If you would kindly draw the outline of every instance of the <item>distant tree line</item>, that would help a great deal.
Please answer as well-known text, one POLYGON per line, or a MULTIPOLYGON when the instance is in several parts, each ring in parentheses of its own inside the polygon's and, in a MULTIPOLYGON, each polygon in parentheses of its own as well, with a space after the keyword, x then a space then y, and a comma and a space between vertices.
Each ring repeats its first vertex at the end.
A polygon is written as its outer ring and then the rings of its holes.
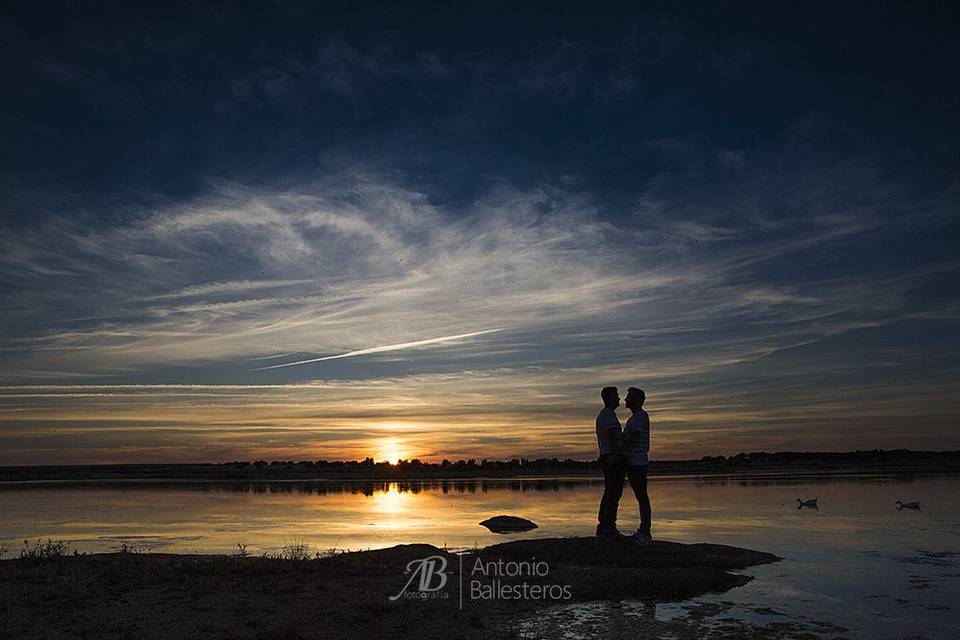
MULTIPOLYGON (((334 460, 264 460, 190 464, 125 464, 0 467, 0 481, 63 480, 69 481, 167 479, 227 480, 365 479, 382 481, 388 480, 526 477, 601 476, 601 471, 597 461, 553 458, 515 458, 508 460, 464 459, 427 462, 416 458, 400 460, 394 464, 368 457, 361 460, 340 461, 334 460)), ((732 456, 706 456, 691 460, 653 460, 650 465, 651 475, 773 472, 864 471, 914 473, 960 472, 960 451, 926 451, 873 449, 849 452, 742 452, 732 456)))
POLYGON ((218 464, 239 468, 252 467, 256 468, 273 467, 301 468, 336 471, 363 470, 462 471, 488 470, 493 471, 533 469, 583 470, 591 471, 598 468, 596 461, 584 461, 567 458, 562 460, 557 458, 540 458, 536 459, 516 458, 510 460, 466 459, 451 460, 445 459, 438 463, 424 462, 417 458, 400 460, 396 463, 382 461, 376 462, 371 456, 362 460, 340 461, 317 460, 281 461, 274 460, 269 462, 264 460, 250 461, 232 461, 218 464))
MULTIPOLYGON (((742 452, 732 456, 704 456, 698 459, 678 460, 655 460, 650 463, 651 471, 664 473, 733 471, 764 468, 797 470, 848 467, 854 468, 877 467, 929 466, 942 470, 960 469, 960 451, 917 451, 905 449, 874 449, 849 452, 742 452)), ((440 462, 426 462, 417 458, 400 460, 396 463, 374 460, 371 456, 362 460, 340 461, 317 460, 283 461, 232 461, 219 464, 239 469, 250 467, 257 469, 278 467, 323 472, 343 473, 365 471, 381 474, 405 475, 461 473, 482 475, 489 472, 493 475, 533 473, 595 473, 600 469, 596 460, 578 460, 570 458, 515 458, 508 460, 444 459, 440 462)))

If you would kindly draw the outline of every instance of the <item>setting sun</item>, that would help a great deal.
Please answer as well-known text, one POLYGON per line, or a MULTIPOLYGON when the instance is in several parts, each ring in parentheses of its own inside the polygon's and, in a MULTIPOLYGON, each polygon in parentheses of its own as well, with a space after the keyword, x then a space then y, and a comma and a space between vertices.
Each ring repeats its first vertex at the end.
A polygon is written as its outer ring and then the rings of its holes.
POLYGON ((400 459, 404 459, 408 457, 409 453, 402 443, 395 438, 388 438, 380 443, 376 459, 385 461, 395 465, 400 459))

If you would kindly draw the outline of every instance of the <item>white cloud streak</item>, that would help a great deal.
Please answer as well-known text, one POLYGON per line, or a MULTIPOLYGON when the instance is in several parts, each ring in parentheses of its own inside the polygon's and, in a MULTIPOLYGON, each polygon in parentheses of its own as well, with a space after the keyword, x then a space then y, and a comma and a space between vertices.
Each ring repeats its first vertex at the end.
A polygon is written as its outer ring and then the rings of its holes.
POLYGON ((503 329, 491 329, 461 334, 427 339, 415 341, 362 349, 340 354, 263 367, 252 369, 252 371, 260 371, 302 365, 319 362, 385 352, 405 350, 431 345, 453 342, 477 336, 499 332, 503 329))

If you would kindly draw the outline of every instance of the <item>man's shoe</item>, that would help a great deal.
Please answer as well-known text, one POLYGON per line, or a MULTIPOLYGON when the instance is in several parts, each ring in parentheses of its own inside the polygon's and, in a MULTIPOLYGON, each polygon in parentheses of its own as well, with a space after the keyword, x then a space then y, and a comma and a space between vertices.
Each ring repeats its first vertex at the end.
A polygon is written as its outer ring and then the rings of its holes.
POLYGON ((626 537, 615 528, 604 528, 598 526, 596 533, 597 537, 613 538, 618 539, 626 537))
POLYGON ((648 545, 652 543, 652 537, 650 533, 645 531, 638 530, 632 537, 633 541, 637 544, 643 546, 648 545))

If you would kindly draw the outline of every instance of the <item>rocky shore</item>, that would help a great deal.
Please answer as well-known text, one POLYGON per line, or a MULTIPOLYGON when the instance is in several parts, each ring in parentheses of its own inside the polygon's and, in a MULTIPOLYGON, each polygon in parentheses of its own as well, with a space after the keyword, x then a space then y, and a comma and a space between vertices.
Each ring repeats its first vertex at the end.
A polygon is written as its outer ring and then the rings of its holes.
POLYGON ((540 609, 578 602, 608 600, 669 601, 731 589, 751 580, 735 571, 779 560, 775 555, 728 546, 661 542, 640 548, 627 541, 592 538, 525 539, 456 553, 428 545, 402 545, 385 549, 301 558, 119 553, 0 560, 0 637, 9 638, 227 639, 386 638, 519 638, 518 620, 540 609))

